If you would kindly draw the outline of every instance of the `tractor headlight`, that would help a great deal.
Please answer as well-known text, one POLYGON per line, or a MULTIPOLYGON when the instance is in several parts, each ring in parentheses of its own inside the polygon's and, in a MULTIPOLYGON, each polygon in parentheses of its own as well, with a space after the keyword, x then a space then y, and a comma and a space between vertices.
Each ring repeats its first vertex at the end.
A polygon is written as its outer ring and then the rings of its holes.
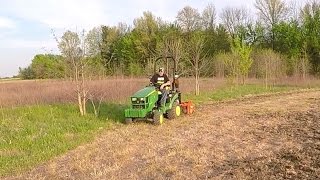
POLYGON ((145 101, 145 98, 140 98, 140 101, 145 101))
POLYGON ((137 101, 137 98, 134 97, 131 99, 133 102, 137 101))

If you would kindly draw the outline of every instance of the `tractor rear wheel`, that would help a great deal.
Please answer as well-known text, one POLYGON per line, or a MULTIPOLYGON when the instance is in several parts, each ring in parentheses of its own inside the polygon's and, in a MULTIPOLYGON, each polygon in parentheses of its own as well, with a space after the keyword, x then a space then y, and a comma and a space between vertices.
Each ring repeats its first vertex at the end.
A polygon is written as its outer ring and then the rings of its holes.
POLYGON ((169 120, 175 119, 175 118, 180 116, 181 114, 181 108, 178 102, 177 102, 173 103, 173 104, 171 109, 167 111, 167 116, 169 120))
POLYGON ((125 120, 125 124, 131 124, 133 121, 133 119, 131 118, 126 118, 125 120))
POLYGON ((155 111, 153 117, 153 124, 156 125, 160 125, 164 123, 164 118, 163 113, 159 112, 160 111, 155 111))

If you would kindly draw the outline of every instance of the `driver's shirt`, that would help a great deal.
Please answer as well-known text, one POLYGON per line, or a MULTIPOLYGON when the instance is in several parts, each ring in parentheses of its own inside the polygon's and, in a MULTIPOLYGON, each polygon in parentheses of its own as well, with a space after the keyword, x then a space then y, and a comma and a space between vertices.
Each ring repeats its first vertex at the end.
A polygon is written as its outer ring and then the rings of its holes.
POLYGON ((158 75, 160 74, 156 74, 150 79, 150 83, 151 82, 156 85, 158 86, 162 86, 161 85, 168 82, 169 80, 168 76, 165 74, 163 74, 163 76, 158 75))

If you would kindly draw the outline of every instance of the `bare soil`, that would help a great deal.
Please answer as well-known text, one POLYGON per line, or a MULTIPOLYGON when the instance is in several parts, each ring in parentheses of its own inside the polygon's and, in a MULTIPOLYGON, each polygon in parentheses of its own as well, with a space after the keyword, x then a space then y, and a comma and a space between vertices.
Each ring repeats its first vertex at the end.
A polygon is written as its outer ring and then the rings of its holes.
POLYGON ((8 179, 278 179, 320 179, 320 91, 308 91, 297 93, 258 97, 224 103, 203 105, 196 108, 196 113, 191 116, 184 116, 172 121, 167 121, 163 126, 156 126, 146 123, 139 123, 127 126, 120 125, 104 132, 92 142, 80 147, 37 167, 32 170, 8 179))

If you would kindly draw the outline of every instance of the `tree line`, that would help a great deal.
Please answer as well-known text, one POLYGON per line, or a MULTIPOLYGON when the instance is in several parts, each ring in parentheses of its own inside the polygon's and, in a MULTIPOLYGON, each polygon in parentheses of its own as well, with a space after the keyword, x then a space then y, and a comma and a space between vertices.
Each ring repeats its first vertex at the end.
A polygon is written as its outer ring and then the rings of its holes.
MULTIPOLYGON (((32 79, 67 78, 74 77, 72 67, 83 67, 78 69, 91 78, 122 75, 129 76, 141 76, 153 74, 154 60, 160 56, 172 56, 177 61, 179 74, 183 76, 204 77, 227 77, 234 81, 240 81, 244 83, 247 77, 265 78, 267 84, 272 80, 282 76, 295 76, 303 78, 309 75, 320 76, 320 3, 315 0, 307 2, 300 7, 295 3, 287 3, 283 0, 255 0, 255 12, 245 8, 231 7, 224 8, 220 14, 216 14, 215 4, 208 4, 201 12, 193 7, 187 6, 179 11, 174 22, 167 22, 150 12, 144 12, 142 16, 135 19, 132 26, 122 23, 112 27, 103 25, 86 32, 78 32, 66 31, 60 39, 55 36, 61 54, 39 54, 34 57, 31 64, 26 68, 20 68, 19 76, 24 79, 32 79)), ((169 70, 172 66, 164 61, 163 65, 169 70)))

